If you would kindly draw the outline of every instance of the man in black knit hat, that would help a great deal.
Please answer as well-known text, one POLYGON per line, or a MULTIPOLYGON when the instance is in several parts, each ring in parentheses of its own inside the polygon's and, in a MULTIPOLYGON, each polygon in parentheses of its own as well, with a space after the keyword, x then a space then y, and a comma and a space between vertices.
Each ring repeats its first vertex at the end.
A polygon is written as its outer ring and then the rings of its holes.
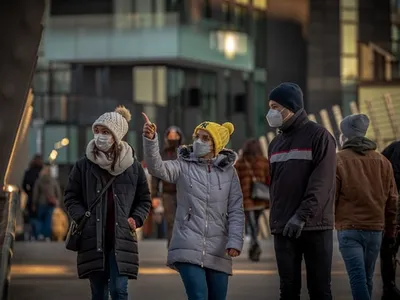
POLYGON ((280 300, 299 300, 301 291, 301 263, 304 255, 307 272, 307 282, 310 300, 331 300, 331 270, 333 246, 334 204, 336 164, 336 142, 330 133, 322 126, 309 120, 304 109, 303 94, 299 86, 293 83, 282 83, 269 94, 269 105, 270 109, 266 117, 270 127, 279 128, 279 133, 271 143, 268 150, 271 167, 271 199, 270 222, 271 231, 274 236, 274 243, 280 282, 280 300))

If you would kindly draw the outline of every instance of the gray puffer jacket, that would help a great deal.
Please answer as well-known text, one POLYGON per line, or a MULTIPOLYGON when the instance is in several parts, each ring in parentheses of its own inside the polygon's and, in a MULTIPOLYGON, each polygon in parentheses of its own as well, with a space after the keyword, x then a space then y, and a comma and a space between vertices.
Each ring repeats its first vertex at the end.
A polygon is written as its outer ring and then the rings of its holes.
POLYGON ((206 161, 196 158, 193 154, 191 146, 183 146, 178 151, 178 156, 177 160, 162 161, 159 151, 158 139, 157 135, 153 141, 143 137, 145 160, 150 174, 168 182, 177 184, 177 209, 172 238, 168 252, 168 265, 173 269, 176 262, 191 263, 232 275, 232 260, 226 253, 226 249, 232 248, 241 251, 243 246, 245 218, 243 208, 243 198, 238 177, 233 165, 237 156, 233 151, 225 149, 208 165, 206 161))

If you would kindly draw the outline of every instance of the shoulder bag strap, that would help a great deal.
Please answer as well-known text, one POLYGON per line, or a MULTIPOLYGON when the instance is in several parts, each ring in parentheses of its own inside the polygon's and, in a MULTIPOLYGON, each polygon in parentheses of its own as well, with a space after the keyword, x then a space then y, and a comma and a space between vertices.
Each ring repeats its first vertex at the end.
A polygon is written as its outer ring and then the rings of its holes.
POLYGON ((101 199, 105 192, 106 192, 113 182, 115 178, 116 177, 112 177, 102 189, 95 199, 89 207, 87 211, 85 212, 85 216, 81 223, 79 227, 82 227, 86 221, 91 215, 92 211, 97 205, 101 200, 101 199))
POLYGON ((257 182, 257 178, 256 178, 252 169, 249 163, 245 158, 244 161, 249 171, 252 178, 253 182, 257 182))

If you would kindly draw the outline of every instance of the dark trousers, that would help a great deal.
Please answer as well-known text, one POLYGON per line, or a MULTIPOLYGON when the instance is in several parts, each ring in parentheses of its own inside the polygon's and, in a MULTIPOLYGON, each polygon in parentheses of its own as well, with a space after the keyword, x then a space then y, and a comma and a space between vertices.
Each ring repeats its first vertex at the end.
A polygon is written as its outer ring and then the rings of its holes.
POLYGON ((380 252, 381 268, 381 273, 383 284, 383 289, 390 289, 395 287, 396 271, 396 256, 399 249, 400 243, 400 234, 398 234, 396 239, 396 243, 393 245, 389 244, 387 239, 383 239, 380 252))
POLYGON ((185 263, 177 263, 176 266, 184 284, 188 300, 225 300, 227 295, 228 283, 229 278, 228 274, 210 269, 206 268, 202 268, 197 265, 185 263))
POLYGON ((258 242, 259 226, 259 221, 260 217, 263 212, 263 210, 253 210, 251 211, 246 211, 245 213, 247 221, 248 227, 249 232, 251 237, 251 246, 253 247, 257 247, 259 246, 258 242))
POLYGON ((89 277, 92 297, 90 298, 93 300, 108 300, 110 294, 112 300, 128 300, 128 277, 119 274, 118 266, 115 257, 115 251, 112 250, 108 255, 106 261, 106 270, 103 272, 93 272, 89 277))
POLYGON ((301 270, 302 259, 304 255, 307 275, 307 286, 310 300, 332 300, 331 289, 331 272, 333 248, 333 230, 326 230, 322 231, 303 231, 299 239, 284 237, 282 234, 274 235, 274 244, 280 281, 280 300, 300 300, 302 275, 301 270))

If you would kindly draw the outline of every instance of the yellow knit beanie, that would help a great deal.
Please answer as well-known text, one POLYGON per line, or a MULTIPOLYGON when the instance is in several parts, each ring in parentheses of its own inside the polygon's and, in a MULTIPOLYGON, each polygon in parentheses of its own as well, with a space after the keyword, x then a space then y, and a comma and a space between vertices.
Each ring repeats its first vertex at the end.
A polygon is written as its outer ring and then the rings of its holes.
POLYGON ((221 125, 217 123, 213 122, 205 121, 200 124, 196 127, 194 131, 195 136, 200 129, 205 131, 209 133, 211 136, 213 140, 214 144, 214 150, 216 156, 228 143, 229 143, 230 137, 234 131, 234 126, 231 122, 227 122, 221 125))

